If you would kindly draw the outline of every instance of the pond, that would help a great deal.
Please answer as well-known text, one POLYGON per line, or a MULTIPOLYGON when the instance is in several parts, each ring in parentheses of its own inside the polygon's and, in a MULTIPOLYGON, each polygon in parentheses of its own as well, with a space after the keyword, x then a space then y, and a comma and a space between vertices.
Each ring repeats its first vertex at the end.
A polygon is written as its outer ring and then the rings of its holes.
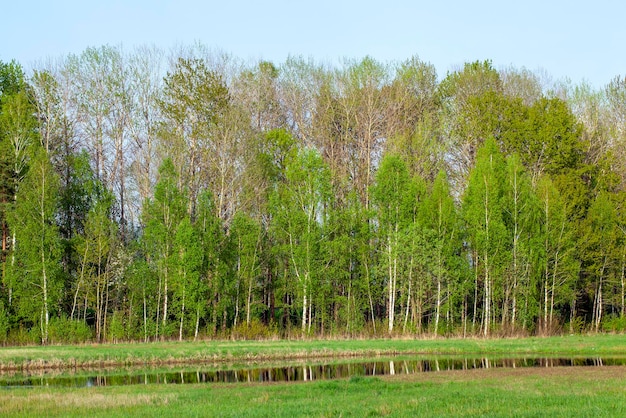
POLYGON ((163 384, 236 383, 293 382, 350 378, 356 376, 377 376, 411 374, 457 370, 467 370, 501 368, 595 367, 626 366, 626 357, 583 357, 561 358, 557 357, 503 358, 490 358, 430 357, 428 358, 398 358, 355 360, 343 362, 329 362, 295 363, 279 365, 243 365, 224 367, 197 365, 176 369, 126 369, 77 371, 70 373, 41 373, 37 375, 15 374, 0 375, 0 388, 8 389, 14 387, 86 387, 163 384))

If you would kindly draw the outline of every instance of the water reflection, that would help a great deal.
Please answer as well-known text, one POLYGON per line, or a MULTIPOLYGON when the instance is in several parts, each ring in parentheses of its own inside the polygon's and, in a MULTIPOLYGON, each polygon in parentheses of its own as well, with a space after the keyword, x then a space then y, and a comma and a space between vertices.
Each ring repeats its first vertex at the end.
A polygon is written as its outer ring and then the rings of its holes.
POLYGON ((233 383, 256 382, 290 382, 337 379, 358 376, 406 375, 419 373, 458 370, 467 370, 497 368, 563 367, 581 366, 592 367, 626 365, 626 357, 596 358, 494 358, 483 357, 478 358, 436 358, 372 360, 356 362, 324 364, 295 364, 283 366, 259 367, 245 367, 221 370, 217 369, 205 369, 201 366, 174 371, 170 370, 158 371, 154 370, 100 373, 78 375, 5 376, 0 378, 0 387, 6 388, 24 386, 39 387, 43 386, 66 387, 83 387, 164 384, 233 383))

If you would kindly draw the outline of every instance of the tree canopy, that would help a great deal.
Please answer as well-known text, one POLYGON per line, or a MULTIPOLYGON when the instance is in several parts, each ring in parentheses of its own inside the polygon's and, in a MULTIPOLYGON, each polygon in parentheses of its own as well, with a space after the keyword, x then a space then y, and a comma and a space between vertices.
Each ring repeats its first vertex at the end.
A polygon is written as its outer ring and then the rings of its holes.
POLYGON ((416 56, 399 63, 383 63, 370 56, 333 65, 291 56, 285 63, 248 62, 195 45, 166 54, 152 47, 126 51, 109 45, 50 61, 27 73, 18 62, 0 63, 0 225, 2 237, 0 303, 0 341, 50 343, 56 327, 72 325, 68 340, 118 340, 280 335, 500 335, 615 330, 626 328, 626 165, 621 157, 626 142, 626 81, 621 74, 597 92, 587 85, 549 84, 528 69, 496 69, 491 61, 469 62, 439 78, 433 66, 416 56))

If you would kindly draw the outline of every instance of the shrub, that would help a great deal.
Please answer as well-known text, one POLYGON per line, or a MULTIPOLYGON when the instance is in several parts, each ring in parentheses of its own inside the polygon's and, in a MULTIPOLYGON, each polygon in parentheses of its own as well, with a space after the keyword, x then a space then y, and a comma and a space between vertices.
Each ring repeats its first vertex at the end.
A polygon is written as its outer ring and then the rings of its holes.
POLYGON ((10 345, 15 345, 19 346, 37 344, 41 343, 41 337, 39 328, 35 328, 29 329, 22 326, 18 326, 20 327, 10 329, 7 340, 10 345))
POLYGON ((124 317, 123 312, 119 311, 115 311, 110 319, 110 323, 108 331, 108 339, 116 343, 120 340, 124 339, 125 337, 124 317))
POLYGON ((7 342, 8 333, 10 326, 9 321, 9 317, 8 313, 5 308, 2 300, 0 300, 0 344, 6 344, 7 342))
POLYGON ((602 321, 602 330, 605 332, 615 332, 617 333, 626 331, 626 317, 622 317, 615 314, 607 315, 602 321))
POLYGON ((75 344, 87 342, 93 340, 93 330, 83 321, 71 320, 64 317, 59 318, 51 318, 49 326, 48 338, 50 344, 67 343, 75 344))
POLYGON ((277 334, 275 330, 267 326, 257 319, 252 319, 249 325, 242 323, 233 328, 231 332, 231 338, 237 340, 262 340, 274 338, 277 338, 277 334))
POLYGON ((578 334, 582 332, 583 331, 585 327, 585 323, 583 318, 581 317, 574 317, 570 322, 566 324, 565 329, 571 334, 578 334))

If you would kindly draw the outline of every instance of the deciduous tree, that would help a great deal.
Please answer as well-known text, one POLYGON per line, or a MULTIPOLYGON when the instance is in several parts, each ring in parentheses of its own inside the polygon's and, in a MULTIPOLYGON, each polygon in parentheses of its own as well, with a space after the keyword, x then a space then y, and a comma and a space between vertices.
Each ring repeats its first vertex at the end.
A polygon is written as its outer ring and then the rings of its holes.
POLYGON ((292 159, 288 161, 285 170, 285 181, 280 184, 272 199, 271 207, 274 214, 274 229, 281 239, 284 254, 292 276, 298 296, 301 301, 301 328, 303 334, 311 331, 313 316, 314 297, 322 271, 320 248, 323 240, 323 226, 326 219, 325 209, 327 205, 330 191, 329 170, 315 150, 306 149, 301 151, 292 159))
POLYGON ((166 336, 168 331, 166 327, 169 317, 169 306, 170 296, 172 291, 170 287, 172 278, 176 271, 176 247, 175 242, 177 228, 186 214, 187 200, 185 194, 179 187, 179 182, 176 170, 172 160, 166 159, 162 164, 159 170, 159 180, 155 188, 154 198, 144 203, 144 233, 142 240, 145 247, 149 262, 156 267, 159 282, 155 337, 166 336), (163 324, 159 335, 159 320, 163 324))
POLYGON ((45 150, 39 149, 30 163, 30 167, 17 193, 15 205, 10 214, 9 225, 16 235, 15 245, 12 249, 16 261, 10 268, 10 274, 17 292, 17 303, 20 314, 23 319, 39 326, 42 344, 48 343, 48 332, 51 313, 55 312, 60 298, 61 285, 60 274, 60 239, 55 220, 55 211, 57 207, 59 180, 48 159, 45 150))

